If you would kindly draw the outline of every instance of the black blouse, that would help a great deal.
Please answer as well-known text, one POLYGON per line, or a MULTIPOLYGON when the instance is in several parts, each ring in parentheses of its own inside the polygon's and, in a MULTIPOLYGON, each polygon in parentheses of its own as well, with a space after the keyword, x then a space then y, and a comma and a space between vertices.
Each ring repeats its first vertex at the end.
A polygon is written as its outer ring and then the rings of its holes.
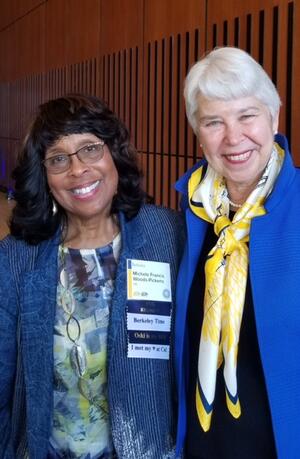
POLYGON ((217 238, 213 230, 213 225, 209 225, 190 293, 188 312, 189 353, 189 375, 187 401, 187 423, 186 458, 209 459, 276 459, 276 453, 269 406, 257 339, 253 302, 249 277, 247 284, 245 302, 239 342, 237 370, 237 382, 242 415, 237 419, 233 418, 227 409, 222 366, 218 371, 215 398, 210 430, 205 433, 199 424, 195 405, 195 391, 197 375, 198 355, 201 326, 203 318, 203 305, 205 276, 204 275, 204 267, 207 254, 216 243, 217 238))

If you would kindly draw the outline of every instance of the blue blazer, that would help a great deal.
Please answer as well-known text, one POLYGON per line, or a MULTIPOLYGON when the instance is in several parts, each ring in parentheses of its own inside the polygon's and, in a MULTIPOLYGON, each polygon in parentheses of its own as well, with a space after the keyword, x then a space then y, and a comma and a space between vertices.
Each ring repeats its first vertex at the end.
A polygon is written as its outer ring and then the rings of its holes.
MULTIPOLYGON (((260 353, 266 384, 278 457, 284 459, 297 459, 300 454, 300 172, 293 164, 286 139, 279 134, 275 139, 286 152, 284 163, 273 190, 265 203, 266 215, 254 218, 251 223, 249 246, 249 269, 260 353)), ((187 204, 187 185, 190 175, 201 163, 200 161, 177 182, 176 189, 182 193, 187 227, 187 241, 178 277, 177 290, 176 337, 176 367, 179 396, 179 415, 177 437, 177 451, 181 451, 184 444, 186 429, 186 401, 185 397, 187 372, 187 333, 186 318, 190 288, 194 275, 207 227, 207 223, 192 213, 187 204)))
MULTIPOLYGON (((10 237, 0 242, 0 457, 6 459, 25 458, 26 451, 31 459, 46 459, 52 425, 53 395, 53 331, 56 307, 57 269, 57 257, 60 234, 34 247, 10 237)), ((176 395, 172 362, 174 355, 172 341, 170 360, 127 358, 127 330, 126 313, 127 291, 126 262, 128 258, 159 261, 170 263, 172 288, 174 301, 176 276, 184 241, 184 224, 178 214, 169 210, 152 206, 144 206, 136 217, 129 222, 120 214, 122 247, 115 284, 108 334, 108 393, 112 434, 118 458, 128 459, 147 458, 175 458, 176 419, 176 395)))

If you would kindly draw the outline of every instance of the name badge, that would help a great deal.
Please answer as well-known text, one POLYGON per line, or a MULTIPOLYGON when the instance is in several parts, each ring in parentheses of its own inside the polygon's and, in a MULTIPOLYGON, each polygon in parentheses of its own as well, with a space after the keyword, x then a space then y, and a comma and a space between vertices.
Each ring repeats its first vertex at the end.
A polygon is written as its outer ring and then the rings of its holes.
POLYGON ((169 263, 128 259, 127 264, 127 317, 128 357, 133 358, 146 358, 169 359, 170 349, 171 314, 172 306, 171 284, 170 267, 169 263))

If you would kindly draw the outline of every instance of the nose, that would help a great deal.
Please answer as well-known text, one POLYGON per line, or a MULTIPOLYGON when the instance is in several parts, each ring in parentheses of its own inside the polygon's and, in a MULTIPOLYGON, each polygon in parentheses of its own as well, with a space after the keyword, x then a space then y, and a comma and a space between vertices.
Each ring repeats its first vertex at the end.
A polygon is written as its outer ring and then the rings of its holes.
POLYGON ((225 140, 227 144, 232 145, 236 145, 240 143, 243 137, 242 128, 238 122, 233 122, 229 124, 226 124, 225 129, 225 140))
POLYGON ((78 156, 76 155, 70 157, 70 165, 68 173, 71 175, 76 176, 80 176, 88 170, 88 165, 79 160, 78 156))

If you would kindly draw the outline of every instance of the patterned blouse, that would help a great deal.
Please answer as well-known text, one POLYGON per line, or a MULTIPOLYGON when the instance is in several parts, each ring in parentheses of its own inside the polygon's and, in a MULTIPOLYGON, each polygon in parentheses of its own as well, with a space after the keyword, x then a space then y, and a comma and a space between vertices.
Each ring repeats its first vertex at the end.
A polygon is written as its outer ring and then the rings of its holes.
POLYGON ((107 373, 106 369, 107 351, 107 332, 116 271, 121 245, 121 233, 107 246, 95 249, 73 249, 60 246, 58 261, 59 280, 57 290, 57 305, 54 332, 54 403, 53 424, 50 445, 49 457, 80 459, 113 458, 113 447, 110 430, 108 402, 107 397, 107 373))

